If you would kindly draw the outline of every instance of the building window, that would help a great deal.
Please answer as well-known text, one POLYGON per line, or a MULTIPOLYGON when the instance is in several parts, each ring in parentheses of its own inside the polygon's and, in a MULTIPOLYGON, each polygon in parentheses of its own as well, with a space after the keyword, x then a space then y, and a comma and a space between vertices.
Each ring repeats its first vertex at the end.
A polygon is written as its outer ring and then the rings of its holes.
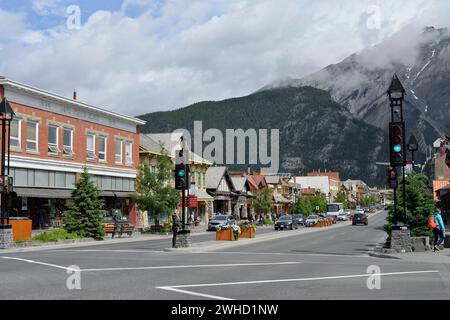
POLYGON ((99 138, 98 149, 98 154, 99 160, 104 161, 106 161, 106 150, 107 142, 106 144, 107 138, 105 137, 100 136, 99 138))
POLYGON ((86 149, 87 153, 87 158, 93 160, 91 159, 95 159, 95 135, 91 134, 88 134, 87 137, 87 145, 86 149))
POLYGON ((73 155, 73 131, 72 129, 64 128, 63 131, 63 154, 66 155, 73 155))
POLYGON ((58 144, 58 127, 53 126, 49 126, 48 129, 48 152, 52 154, 57 154, 59 153, 58 144))
POLYGON ((127 165, 131 165, 132 163, 132 143, 130 142, 125 142, 125 162, 127 165))
POLYGON ((122 140, 118 140, 118 138, 115 142, 115 160, 116 164, 121 164, 122 162, 122 140))
POLYGON ((200 173, 197 173, 197 188, 201 189, 201 177, 202 173, 198 172, 200 173))
POLYGON ((27 124, 27 151, 31 151, 36 152, 38 151, 38 122, 28 121, 27 124))
POLYGON ((17 119, 13 119, 11 122, 10 126, 10 143, 11 147, 20 148, 21 146, 21 120, 17 119))

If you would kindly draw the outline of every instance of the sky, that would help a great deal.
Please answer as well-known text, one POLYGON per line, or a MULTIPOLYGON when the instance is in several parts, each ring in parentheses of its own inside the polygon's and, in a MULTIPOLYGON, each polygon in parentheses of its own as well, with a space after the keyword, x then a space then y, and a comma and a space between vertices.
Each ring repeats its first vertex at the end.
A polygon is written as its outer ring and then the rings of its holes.
POLYGON ((428 26, 447 27, 450 22, 450 1, 440 0, 209 0, 0 0, 0 74, 10 79, 31 85, 69 97, 77 90, 79 100, 96 106, 134 116, 151 112, 177 109, 202 100, 219 100, 249 94, 268 84, 281 79, 302 77, 342 60, 351 54, 373 46, 407 28, 428 26))

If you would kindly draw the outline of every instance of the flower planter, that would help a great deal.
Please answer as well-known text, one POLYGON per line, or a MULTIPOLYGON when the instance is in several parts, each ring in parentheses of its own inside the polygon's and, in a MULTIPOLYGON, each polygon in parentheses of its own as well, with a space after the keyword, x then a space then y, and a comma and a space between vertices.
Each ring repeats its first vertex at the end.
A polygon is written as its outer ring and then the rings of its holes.
POLYGON ((254 238, 256 233, 256 232, 254 228, 248 228, 246 229, 241 229, 241 232, 240 237, 243 238, 254 238))
POLYGON ((234 232, 232 229, 227 229, 229 230, 224 230, 216 231, 216 240, 234 241, 238 239, 235 239, 234 232))

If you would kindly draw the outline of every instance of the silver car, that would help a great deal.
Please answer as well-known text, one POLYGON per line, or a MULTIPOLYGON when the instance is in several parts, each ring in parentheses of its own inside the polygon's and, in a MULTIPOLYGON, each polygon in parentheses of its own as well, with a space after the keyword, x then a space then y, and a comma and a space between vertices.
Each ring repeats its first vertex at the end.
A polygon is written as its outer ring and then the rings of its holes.
POLYGON ((317 215, 312 215, 308 216, 305 222, 305 226, 307 227, 311 227, 315 225, 319 220, 319 216, 317 215))
POLYGON ((217 225, 231 225, 235 224, 235 220, 233 216, 231 215, 214 215, 209 221, 207 230, 210 231, 215 231, 217 225))

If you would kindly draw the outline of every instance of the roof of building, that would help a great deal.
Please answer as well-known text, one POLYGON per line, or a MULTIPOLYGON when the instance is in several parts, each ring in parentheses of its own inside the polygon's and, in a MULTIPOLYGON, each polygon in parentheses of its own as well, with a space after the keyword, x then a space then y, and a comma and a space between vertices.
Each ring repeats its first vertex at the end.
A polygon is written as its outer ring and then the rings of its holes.
POLYGON ((309 176, 326 176, 333 179, 340 181, 340 177, 339 172, 325 171, 327 172, 310 172, 306 175, 309 176))
POLYGON ((433 180, 433 192, 434 200, 437 201, 438 199, 437 194, 436 192, 444 189, 447 187, 449 187, 450 189, 450 181, 444 180, 433 180))
POLYGON ((280 182, 280 176, 265 176, 265 179, 268 184, 279 184, 280 182))
POLYGON ((131 122, 137 125, 146 123, 146 121, 130 116, 125 115, 105 109, 101 108, 91 105, 72 99, 65 97, 55 93, 44 90, 24 84, 8 79, 0 79, 0 85, 8 86, 12 88, 18 89, 34 95, 45 97, 52 100, 68 104, 79 107, 85 108, 95 112, 110 116, 114 116, 123 120, 131 122))
POLYGON ((231 176, 231 180, 233 184, 236 191, 245 191, 245 186, 247 179, 246 177, 236 176, 231 176))
POLYGON ((287 199, 280 194, 275 194, 277 193, 273 194, 273 198, 275 203, 290 203, 291 201, 287 199))
POLYGON ((195 195, 197 196, 198 200, 209 201, 213 200, 214 198, 207 193, 206 191, 201 189, 195 188, 195 195))
POLYGON ((217 189, 222 178, 225 174, 227 170, 227 167, 223 166, 219 166, 221 167, 209 167, 206 172, 206 178, 205 176, 206 182, 206 188, 209 189, 217 189))
MULTIPOLYGON (((175 158, 174 151, 182 148, 180 141, 181 133, 157 133, 155 134, 140 134, 140 147, 146 151, 156 154, 161 155, 162 148, 168 153, 170 153, 171 158, 175 158)), ((212 163, 196 154, 193 152, 189 152, 190 161, 197 163, 212 165, 212 163)))

